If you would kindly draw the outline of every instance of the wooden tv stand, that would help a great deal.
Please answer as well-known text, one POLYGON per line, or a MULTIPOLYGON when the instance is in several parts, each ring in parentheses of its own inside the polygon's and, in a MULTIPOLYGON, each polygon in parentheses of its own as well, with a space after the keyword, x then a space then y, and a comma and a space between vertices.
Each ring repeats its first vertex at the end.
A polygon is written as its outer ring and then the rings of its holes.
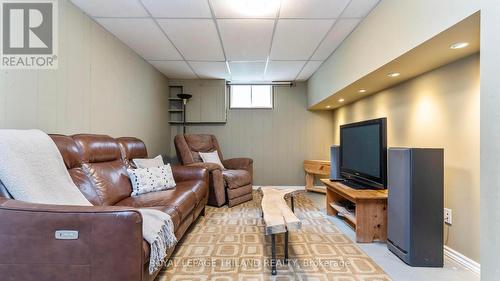
POLYGON ((335 215, 340 214, 344 218, 346 222, 354 228, 356 232, 356 242, 363 243, 370 243, 377 239, 382 242, 387 241, 387 200, 388 194, 387 189, 381 190, 354 189, 339 182, 332 182, 328 179, 321 179, 322 183, 326 186, 327 193, 326 204, 326 211, 328 215, 335 215), (355 204, 355 212, 351 213, 341 206, 340 202, 347 200, 355 204))

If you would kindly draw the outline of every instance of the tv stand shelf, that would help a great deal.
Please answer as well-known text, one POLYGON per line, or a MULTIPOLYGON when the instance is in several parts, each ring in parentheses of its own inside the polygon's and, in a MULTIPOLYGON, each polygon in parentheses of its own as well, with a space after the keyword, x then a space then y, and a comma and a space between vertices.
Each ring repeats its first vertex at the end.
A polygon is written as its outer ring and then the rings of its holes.
POLYGON ((344 218, 351 224, 354 226, 356 225, 356 219, 355 212, 351 212, 349 211, 344 207, 340 205, 335 202, 331 202, 330 205, 336 212, 337 210, 337 215, 338 215, 344 218))
POLYGON ((327 215, 338 215, 344 218, 346 222, 354 228, 356 232, 356 241, 360 243, 370 243, 377 239, 382 242, 387 241, 387 200, 388 194, 387 189, 383 190, 354 189, 340 182, 332 182, 328 179, 321 179, 321 181, 326 187, 327 194, 326 203, 327 215), (356 205, 355 212, 350 212, 342 206, 341 202, 348 200, 356 205))

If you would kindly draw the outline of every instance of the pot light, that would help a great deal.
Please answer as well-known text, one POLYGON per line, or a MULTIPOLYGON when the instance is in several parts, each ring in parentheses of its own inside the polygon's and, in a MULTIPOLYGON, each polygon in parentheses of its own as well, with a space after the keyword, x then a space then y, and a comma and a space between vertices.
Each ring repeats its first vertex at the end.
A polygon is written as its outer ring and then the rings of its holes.
POLYGON ((391 72, 393 73, 388 73, 387 76, 392 77, 396 77, 400 76, 400 73, 398 72, 391 72))
POLYGON ((461 49, 466 47, 470 44, 467 42, 458 42, 456 43, 455 43, 451 45, 450 44, 450 49, 461 49))
POLYGON ((261 16, 269 16, 276 13, 278 8, 279 8, 280 2, 279 0, 232 0, 227 2, 232 6, 231 8, 236 12, 241 14, 241 15, 258 17, 261 16))
POLYGON ((329 105, 327 105, 326 108, 331 108, 331 106, 329 105))
POLYGON ((359 88, 358 93, 365 93, 368 91, 365 89, 360 89, 359 88))
POLYGON ((343 98, 342 98, 337 101, 341 103, 345 101, 343 98))

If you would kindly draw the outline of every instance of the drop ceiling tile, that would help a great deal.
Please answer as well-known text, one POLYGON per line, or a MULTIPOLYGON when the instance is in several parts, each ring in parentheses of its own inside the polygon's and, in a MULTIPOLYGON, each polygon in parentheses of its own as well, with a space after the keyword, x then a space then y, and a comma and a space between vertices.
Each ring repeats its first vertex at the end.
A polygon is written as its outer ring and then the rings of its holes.
POLYGON ((280 18, 338 18, 349 2, 349 0, 306 0, 308 1, 300 0, 282 0, 280 11, 280 18))
POLYGON ((231 62, 229 63, 231 74, 231 81, 243 81, 247 82, 254 81, 262 81, 264 78, 264 74, 266 62, 231 62))
POLYGON ((379 0, 352 0, 342 15, 342 17, 361 18, 366 17, 371 10, 379 3, 379 0))
POLYGON ((300 20, 280 19, 277 26, 273 40, 271 54, 270 56, 272 60, 307 60, 312 54, 330 28, 334 22, 334 20, 300 20))
POLYGON ((352 18, 347 19, 338 19, 333 28, 329 33, 318 49, 317 49, 312 58, 314 60, 323 60, 329 57, 332 52, 336 49, 355 28, 362 19, 352 18))
POLYGON ((302 81, 308 80, 316 70, 320 67, 323 62, 324 61, 309 61, 304 67, 300 74, 298 75, 297 80, 302 81))
POLYGON ((220 19, 218 23, 226 53, 227 59, 231 61, 249 61, 266 60, 268 55, 271 42, 274 25, 274 20, 264 19, 220 19))
POLYGON ((196 76, 189 67, 186 62, 182 61, 152 61, 148 61, 157 69, 171 79, 196 79, 196 76))
POLYGON ((280 4, 280 0, 210 0, 212 4, 216 18, 275 18, 277 14, 280 4))
POLYGON ((144 4, 153 17, 183 18, 211 18, 211 12, 207 0, 142 0, 144 4))
POLYGON ((95 20, 144 58, 147 60, 182 60, 181 56, 155 23, 152 19, 122 19, 101 18, 95 20))
POLYGON ((159 19, 158 22, 162 28, 166 33, 173 43, 187 60, 197 60, 220 61, 224 61, 224 57, 215 25, 212 19, 159 19))
POLYGON ((146 11, 140 3, 139 0, 72 0, 72 2, 90 16, 95 17, 147 17, 148 15, 146 11))
POLYGON ((207 79, 229 79, 230 77, 225 62, 202 62, 190 61, 189 63, 193 68, 196 73, 200 78, 207 79))
POLYGON ((295 80, 295 79, 306 62, 307 61, 269 61, 269 63, 264 77, 266 81, 291 81, 295 80))

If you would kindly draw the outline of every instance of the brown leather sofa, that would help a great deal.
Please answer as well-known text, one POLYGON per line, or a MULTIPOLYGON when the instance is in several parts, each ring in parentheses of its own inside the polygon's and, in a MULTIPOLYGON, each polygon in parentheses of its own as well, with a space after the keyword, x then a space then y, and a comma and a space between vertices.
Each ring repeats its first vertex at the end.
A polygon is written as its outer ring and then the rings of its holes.
POLYGON ((187 166, 203 167, 209 170, 210 176, 209 199, 207 204, 219 207, 226 204, 226 195, 229 208, 252 199, 253 160, 249 158, 236 158, 224 160, 222 154, 218 141, 214 135, 202 134, 187 134, 183 135, 178 135, 174 138, 174 142, 179 162, 187 166), (224 170, 218 164, 208 163, 204 163, 200 157, 199 152, 212 152, 217 150, 220 159, 225 168, 224 170))
POLYGON ((180 240, 188 228, 204 210, 208 199, 208 172, 203 168, 176 166, 172 167, 177 186, 173 189, 130 197, 131 185, 125 169, 131 166, 131 158, 147 158, 147 151, 143 142, 135 138, 122 138, 116 139, 102 135, 80 135, 71 136, 51 135, 62 155, 66 166, 74 182, 89 201, 95 205, 91 207, 34 204, 13 200, 4 186, 0 184, 0 280, 5 281, 139 281, 149 281, 154 279, 158 272, 152 274, 148 273, 149 251, 149 244, 142 238, 142 217, 136 208, 154 208, 170 214, 174 224, 176 237, 180 240), (55 240, 55 230, 77 230, 79 234, 78 240, 55 240))

